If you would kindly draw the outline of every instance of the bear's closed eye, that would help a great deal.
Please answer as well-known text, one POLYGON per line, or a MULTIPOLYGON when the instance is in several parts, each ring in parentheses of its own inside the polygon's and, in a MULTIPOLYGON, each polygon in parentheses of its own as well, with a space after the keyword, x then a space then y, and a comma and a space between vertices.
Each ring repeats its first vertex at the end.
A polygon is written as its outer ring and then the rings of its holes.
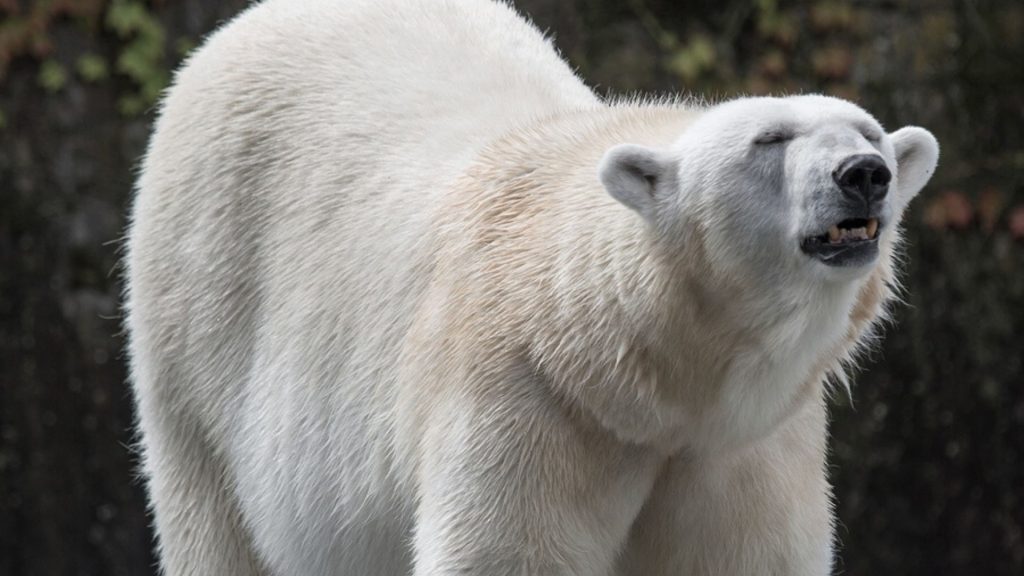
POLYGON ((760 145, 764 145, 775 144, 785 142, 793 139, 794 135, 792 132, 779 130, 773 130, 759 135, 755 138, 754 143, 760 145))

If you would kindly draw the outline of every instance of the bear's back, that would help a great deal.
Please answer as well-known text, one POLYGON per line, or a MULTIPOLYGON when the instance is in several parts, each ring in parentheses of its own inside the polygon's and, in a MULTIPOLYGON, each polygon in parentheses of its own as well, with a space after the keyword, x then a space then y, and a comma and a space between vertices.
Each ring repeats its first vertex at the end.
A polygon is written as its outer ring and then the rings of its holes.
POLYGON ((262 345, 283 335, 272 323, 279 313, 283 324, 309 334, 308 323, 354 327, 366 322, 336 317, 379 303, 382 310, 405 311, 394 299, 415 295, 428 266, 432 214, 449 182, 462 171, 482 147, 512 127, 559 110, 599 105, 597 100, 556 55, 546 40, 507 6, 482 0, 330 1, 295 2, 274 0, 255 6, 213 35, 178 74, 164 103, 140 178, 130 233, 130 324, 144 347, 151 338, 156 349, 195 345, 174 355, 203 369, 223 368, 222 347, 242 334, 253 336, 243 343, 231 342, 235 358, 252 349, 257 333, 266 332, 262 345), (201 323, 219 318, 213 327, 201 323))

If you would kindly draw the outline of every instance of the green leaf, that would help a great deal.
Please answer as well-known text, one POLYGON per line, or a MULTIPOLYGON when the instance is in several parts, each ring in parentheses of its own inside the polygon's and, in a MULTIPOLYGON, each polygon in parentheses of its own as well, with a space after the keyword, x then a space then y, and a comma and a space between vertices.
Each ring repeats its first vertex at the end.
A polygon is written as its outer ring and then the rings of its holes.
POLYGON ((42 63, 38 77, 38 82, 47 92, 54 93, 58 92, 66 85, 68 78, 68 73, 62 64, 52 59, 48 59, 42 63))
POLYGON ((106 24, 120 36, 125 37, 129 36, 141 28, 147 20, 151 18, 147 13, 145 8, 141 3, 129 0, 114 0, 110 6, 107 12, 106 24))
POLYGON ((183 36, 175 40, 175 51, 178 56, 184 58, 196 48, 196 42, 191 38, 183 36))
POLYGON ((88 82, 94 82, 102 80, 108 77, 109 71, 106 61, 98 55, 89 53, 79 57, 76 63, 76 70, 81 77, 88 82))
POLYGON ((156 101, 162 91, 169 81, 169 74, 165 66, 164 59, 166 32, 154 15, 148 11, 144 3, 137 0, 114 0, 107 9, 106 26, 127 42, 121 49, 115 62, 115 70, 133 80, 137 90, 132 94, 123 96, 119 101, 119 107, 122 113, 129 116, 139 114, 156 101))
POLYGON ((118 110, 125 116, 129 116, 130 117, 139 115, 145 110, 146 104, 140 96, 136 95, 124 95, 118 101, 118 110))
POLYGON ((694 81, 705 72, 713 68, 717 57, 715 47, 711 39, 704 35, 698 33, 687 44, 673 53, 667 63, 667 67, 687 81, 694 81))

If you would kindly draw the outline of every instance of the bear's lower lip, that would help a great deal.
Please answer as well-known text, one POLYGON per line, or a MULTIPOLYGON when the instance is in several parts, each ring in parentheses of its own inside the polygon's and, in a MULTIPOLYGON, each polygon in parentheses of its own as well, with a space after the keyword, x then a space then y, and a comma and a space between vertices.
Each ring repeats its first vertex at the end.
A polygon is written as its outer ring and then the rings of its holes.
POLYGON ((855 267, 870 264, 876 259, 879 253, 877 235, 873 238, 862 240, 849 241, 839 244, 823 241, 818 237, 806 237, 801 244, 801 250, 809 256, 829 266, 840 267, 855 267))

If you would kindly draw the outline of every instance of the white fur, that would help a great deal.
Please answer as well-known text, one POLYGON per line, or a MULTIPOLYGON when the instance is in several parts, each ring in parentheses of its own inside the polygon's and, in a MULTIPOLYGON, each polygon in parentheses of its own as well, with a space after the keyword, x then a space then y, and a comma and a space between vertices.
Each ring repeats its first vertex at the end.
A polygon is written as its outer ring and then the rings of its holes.
POLYGON ((165 573, 170 575, 723 574, 826 574, 831 561, 832 523, 824 464, 825 426, 822 379, 850 355, 887 297, 898 216, 934 170, 938 147, 927 132, 912 127, 885 138, 873 118, 849 103, 821 97, 739 100, 707 109, 676 103, 603 103, 584 86, 535 29, 505 5, 481 0, 271 0, 253 7, 212 36, 179 73, 164 103, 138 186, 129 245, 128 324, 144 461, 165 573), (852 270, 831 269, 800 254, 797 239, 824 219, 830 172, 845 155, 867 151, 882 155, 893 170, 892 215, 878 263, 852 270), (781 128, 800 131, 786 149, 752 145, 759 132, 781 128), (877 143, 866 140, 863 129, 879 131, 877 143))

